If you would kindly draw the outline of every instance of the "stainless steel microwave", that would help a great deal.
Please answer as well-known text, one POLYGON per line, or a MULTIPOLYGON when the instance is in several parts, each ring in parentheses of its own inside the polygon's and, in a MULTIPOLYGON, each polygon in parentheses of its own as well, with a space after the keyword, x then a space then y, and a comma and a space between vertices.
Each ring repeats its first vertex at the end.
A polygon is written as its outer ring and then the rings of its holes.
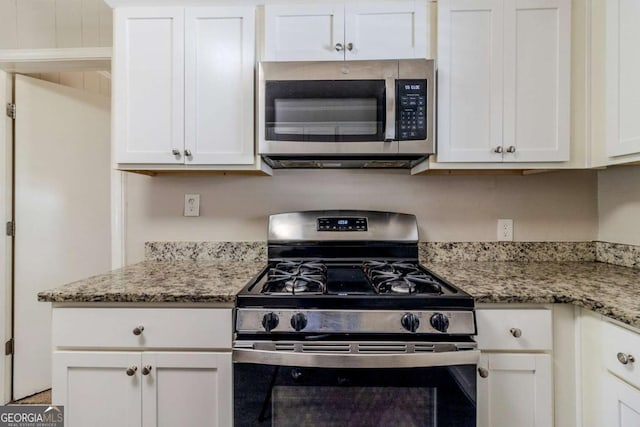
POLYGON ((259 153, 272 168, 340 168, 383 167, 410 168, 434 152, 434 121, 435 73, 433 60, 412 59, 406 60, 312 62, 263 62, 259 63, 257 108, 259 153))

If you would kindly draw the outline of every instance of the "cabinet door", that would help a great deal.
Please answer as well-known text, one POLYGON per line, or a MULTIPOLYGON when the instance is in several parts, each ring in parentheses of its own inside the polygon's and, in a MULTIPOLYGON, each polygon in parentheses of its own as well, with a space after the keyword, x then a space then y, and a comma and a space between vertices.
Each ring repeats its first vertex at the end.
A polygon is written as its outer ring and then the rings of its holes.
POLYGON ((209 353, 149 352, 142 355, 142 369, 149 369, 149 374, 142 376, 143 416, 143 426, 148 427, 197 426, 215 426, 224 427, 233 425, 232 382, 232 368, 231 353, 209 353))
POLYGON ((640 101, 640 51, 638 47, 640 43, 640 3, 636 0, 606 0, 606 27, 605 31, 606 43, 605 61, 606 95, 605 103, 606 111, 606 149, 608 156, 616 156, 636 153, 640 153, 640 122, 639 117, 640 101))
POLYGON ((114 10, 114 34, 113 79, 113 135, 116 163, 183 163, 184 142, 184 9, 168 7, 123 7, 114 10), (173 155, 173 150, 177 150, 178 155, 173 155))
POLYGON ((607 374, 605 380, 604 387, 605 389, 603 395, 605 400, 604 405, 604 418, 608 427, 635 427, 640 426, 640 391, 624 382, 613 375, 607 374))
POLYGON ((445 0, 438 3, 438 52, 439 58, 438 81, 438 135, 437 158, 438 162, 502 162, 502 137, 503 79, 503 12, 501 0, 445 0))
POLYGON ((485 369, 488 373, 487 377, 478 376, 478 426, 483 427, 547 427, 553 425, 552 407, 553 409, 553 389, 551 356, 546 354, 483 354, 479 363, 479 371, 485 369))
POLYGON ((185 107, 185 164, 254 164, 254 143, 253 118, 255 22, 253 7, 204 7, 202 8, 186 8, 185 107))
POLYGON ((265 34, 264 61, 313 61, 340 60, 344 59, 344 3, 331 3, 317 2, 313 4, 284 4, 274 5, 266 4, 265 9, 265 34))
POLYGON ((141 423, 141 391, 140 352, 70 352, 58 351, 53 353, 53 388, 52 403, 65 406, 65 427, 111 427, 115 426, 130 427, 139 427, 141 423), (132 367, 137 369, 130 377, 126 370, 132 367))
POLYGON ((345 4, 345 59, 350 60, 362 60, 412 58, 427 58, 428 27, 427 6, 426 0, 414 0, 410 1, 401 1, 374 3, 369 2, 349 3, 345 4))
POLYGON ((570 127, 570 35, 571 0, 515 0, 504 2, 504 134, 503 138, 504 162, 569 161, 570 127))

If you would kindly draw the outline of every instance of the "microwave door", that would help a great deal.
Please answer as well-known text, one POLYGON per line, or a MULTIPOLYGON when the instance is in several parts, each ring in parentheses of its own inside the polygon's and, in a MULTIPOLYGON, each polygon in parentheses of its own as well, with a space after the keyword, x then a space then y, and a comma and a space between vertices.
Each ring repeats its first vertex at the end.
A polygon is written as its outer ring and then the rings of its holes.
POLYGON ((264 124, 260 150, 262 154, 304 154, 309 155, 356 154, 396 154, 398 147, 396 141, 386 142, 389 125, 387 116, 389 92, 385 80, 290 80, 288 81, 266 81, 264 87, 264 124))

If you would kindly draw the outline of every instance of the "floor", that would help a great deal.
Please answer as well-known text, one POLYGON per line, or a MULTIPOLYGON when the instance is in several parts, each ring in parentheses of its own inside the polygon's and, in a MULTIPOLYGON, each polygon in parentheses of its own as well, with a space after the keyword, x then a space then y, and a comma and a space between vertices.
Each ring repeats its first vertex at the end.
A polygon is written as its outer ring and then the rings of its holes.
POLYGON ((51 404, 51 389, 44 391, 24 398, 16 401, 11 402, 11 404, 51 404))

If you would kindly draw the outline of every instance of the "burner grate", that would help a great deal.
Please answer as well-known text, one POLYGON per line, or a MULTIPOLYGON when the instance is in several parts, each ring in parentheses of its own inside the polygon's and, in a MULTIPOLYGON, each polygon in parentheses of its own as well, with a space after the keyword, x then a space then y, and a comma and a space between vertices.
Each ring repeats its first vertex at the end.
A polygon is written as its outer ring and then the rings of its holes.
POLYGON ((441 286, 437 280, 414 264, 406 262, 372 261, 367 261, 363 263, 363 270, 378 294, 434 294, 438 295, 443 293, 441 286))
POLYGON ((327 268, 323 263, 314 261, 307 262, 290 260, 277 263, 268 273, 267 279, 261 293, 294 294, 322 294, 326 292, 327 268))

